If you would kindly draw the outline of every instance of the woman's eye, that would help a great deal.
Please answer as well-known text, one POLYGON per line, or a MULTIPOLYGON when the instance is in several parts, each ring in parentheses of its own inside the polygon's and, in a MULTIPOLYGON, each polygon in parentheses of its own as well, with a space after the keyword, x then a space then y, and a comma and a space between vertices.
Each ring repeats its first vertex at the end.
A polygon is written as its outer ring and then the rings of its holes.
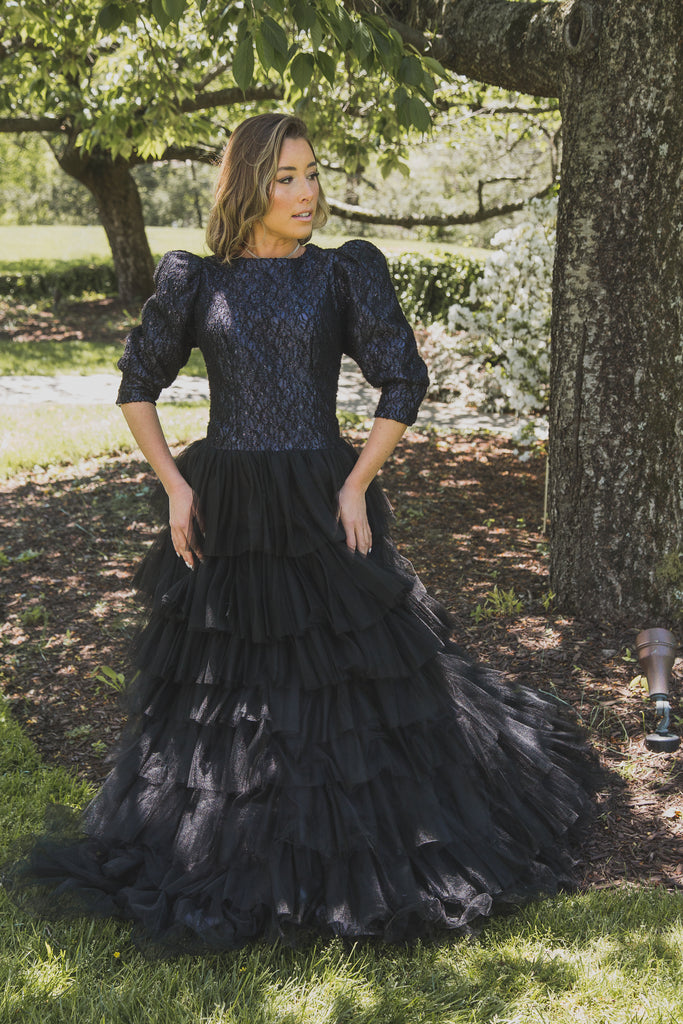
MULTIPOLYGON (((294 177, 290 175, 279 179, 276 179, 278 183, 283 184, 289 184, 294 181, 294 177)), ((307 176, 309 180, 314 180, 319 178, 319 172, 316 171, 308 175, 307 176)))

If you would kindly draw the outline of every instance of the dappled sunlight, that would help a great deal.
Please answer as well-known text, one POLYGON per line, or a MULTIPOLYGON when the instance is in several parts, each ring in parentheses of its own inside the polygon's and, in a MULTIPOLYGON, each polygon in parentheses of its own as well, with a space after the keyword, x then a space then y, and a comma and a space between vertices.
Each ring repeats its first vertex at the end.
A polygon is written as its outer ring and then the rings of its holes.
MULTIPOLYGON (((683 884, 683 817, 680 812, 681 755, 653 756, 643 749, 644 720, 653 714, 650 704, 632 684, 636 671, 633 655, 635 631, 627 627, 586 623, 556 613, 547 577, 547 539, 537 530, 542 516, 544 461, 540 456, 521 463, 513 445, 504 438, 446 436, 410 430, 381 477, 396 512, 395 537, 427 586, 454 613, 456 639, 480 661, 572 705, 611 775, 601 795, 597 825, 584 843, 583 868, 586 885, 618 885, 632 879, 653 881, 674 889, 683 884)), ((122 728, 118 681, 132 678, 127 651, 139 618, 131 587, 134 567, 157 529, 149 505, 153 483, 142 459, 132 453, 111 455, 16 475, 4 485, 0 518, 4 614, 0 629, 4 658, 2 685, 14 712, 47 758, 89 778, 100 779, 105 772, 104 757, 122 728)), ((674 688, 680 687, 683 663, 674 668, 674 688)), ((360 445, 363 434, 350 431, 351 441, 360 445)))

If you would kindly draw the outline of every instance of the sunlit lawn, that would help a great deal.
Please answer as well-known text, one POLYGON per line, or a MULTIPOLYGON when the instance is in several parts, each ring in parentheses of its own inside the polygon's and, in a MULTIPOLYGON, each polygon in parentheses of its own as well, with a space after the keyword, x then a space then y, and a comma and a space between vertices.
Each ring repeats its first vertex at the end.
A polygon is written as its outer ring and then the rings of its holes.
MULTIPOLYGON (((3 430, 0 439, 0 479, 22 471, 64 462, 76 462, 80 460, 135 449, 135 443, 119 409, 112 405, 88 405, 29 404, 7 406, 3 412, 3 430)), ((158 407, 161 421, 170 443, 183 444, 205 434, 208 417, 208 404, 162 404, 158 407)))
MULTIPOLYGON (((634 886, 551 898, 490 922, 476 941, 450 937, 406 948, 318 939, 297 951, 259 943, 239 952, 164 961, 146 961, 132 944, 128 926, 119 923, 84 920, 48 924, 15 905, 0 891, 0 1024, 277 1024, 679 1024, 683 1017, 683 894, 634 886)), ((48 462, 101 457, 132 445, 121 415, 113 408, 45 406, 5 412, 5 429, 13 443, 15 463, 4 462, 5 472, 48 462)), ((7 846, 39 829, 47 806, 53 802, 79 807, 93 792, 63 769, 43 764, 30 741, 0 703, 0 860, 7 846)), ((185 442, 203 433, 207 406, 160 406, 165 428, 172 441, 185 442)), ((9 659, 0 670, 11 678, 12 665, 9 659)))
MULTIPOLYGON (((110 258, 111 254, 104 230, 98 226, 47 225, 6 226, 0 226, 0 264, 32 259, 58 259, 62 260, 102 258, 110 258)), ((203 230, 190 228, 152 227, 146 229, 152 251, 157 256, 172 249, 183 249, 200 254, 207 254, 203 230)), ((377 238, 366 235, 387 253, 442 251, 480 255, 486 250, 472 249, 445 242, 434 243, 422 240, 377 238)), ((348 233, 343 235, 316 233, 314 241, 324 247, 337 246, 350 237, 357 237, 351 225, 348 233)))
MULTIPOLYGON (((236 953, 165 961, 145 961, 131 943, 128 926, 109 922, 81 921, 46 924, 13 905, 0 891, 0 1024, 326 1024, 679 1024, 683 1016, 683 895, 652 888, 627 888, 551 898, 489 923, 478 940, 449 938, 408 948, 317 940, 298 951, 258 944, 236 953)), ((51 463, 99 457, 134 447, 120 412, 111 406, 47 406, 5 407, 0 455, 0 477, 51 463)), ((50 801, 79 807, 92 791, 61 768, 44 765, 16 722, 0 707, 0 852, 19 837, 37 830, 50 801)), ((106 245, 93 228, 0 228, 0 251, 9 259, 7 245, 28 247, 11 258, 48 255, 50 246, 69 259, 106 254, 106 245)), ((205 432, 207 405, 160 405, 163 424, 171 442, 184 443, 205 432)), ((200 250, 200 233, 161 229, 163 237, 150 231, 155 252, 178 246, 200 250)), ((0 671, 11 675, 12 663, 2 663, 0 671)))
MULTIPOLYGON (((678 1024, 683 1017, 683 897, 652 889, 631 889, 552 898, 490 922, 476 941, 451 937, 410 947, 318 940, 296 950, 259 943, 237 952, 148 962, 132 946, 128 926, 112 922, 80 920, 47 924, 14 905, 0 892, 0 1021, 4 1024, 291 1024, 678 1024)), ((78 807, 91 792, 61 769, 45 766, 16 723, 0 708, 0 840, 3 846, 39 828, 45 806, 52 801, 78 807)))
MULTIPOLYGON (((129 330, 122 325, 119 342, 107 342, 77 339, 66 341, 43 340, 20 344, 0 335, 0 376, 30 375, 51 376, 58 374, 72 374, 85 375, 106 373, 120 375, 116 365, 123 352, 123 342, 129 330)), ((187 364, 180 370, 180 376, 188 375, 206 377, 206 367, 201 353, 194 349, 187 364)))

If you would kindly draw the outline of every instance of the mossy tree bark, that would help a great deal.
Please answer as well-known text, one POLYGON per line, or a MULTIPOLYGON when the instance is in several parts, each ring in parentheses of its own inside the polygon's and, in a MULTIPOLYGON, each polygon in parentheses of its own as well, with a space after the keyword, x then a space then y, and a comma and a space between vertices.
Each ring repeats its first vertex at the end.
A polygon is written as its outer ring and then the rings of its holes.
MULTIPOLYGON (((660 0, 567 0, 557 3, 516 3, 505 0, 448 0, 440 6, 421 0, 422 27, 430 15, 441 37, 423 46, 454 71, 496 85, 560 98, 563 120, 563 154, 553 294, 550 441, 551 586, 562 609, 599 619, 626 619, 644 626, 671 621, 683 603, 683 360, 681 345, 683 308, 683 4, 660 0)), ((392 9, 396 19, 412 17, 400 0, 392 9)))

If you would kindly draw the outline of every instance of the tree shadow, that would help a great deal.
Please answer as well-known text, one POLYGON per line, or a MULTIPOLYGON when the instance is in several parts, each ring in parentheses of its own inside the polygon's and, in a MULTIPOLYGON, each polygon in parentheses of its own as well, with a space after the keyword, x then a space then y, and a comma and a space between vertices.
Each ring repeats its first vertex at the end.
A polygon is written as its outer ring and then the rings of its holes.
POLYGON ((490 921, 478 939, 445 938, 389 947, 377 941, 346 943, 338 939, 314 939, 296 949, 260 943, 235 952, 149 962, 125 946, 125 932, 113 924, 85 927, 77 944, 77 930, 59 931, 49 937, 50 951, 37 943, 23 960, 7 992, 22 987, 23 1022, 73 1020, 94 1024, 104 1017, 113 1024, 146 1019, 191 1024, 198 1020, 250 1024, 412 1024, 419 1020, 439 1024, 552 1019, 553 1012, 568 1015, 589 1008, 596 985, 603 1000, 611 984, 632 992, 642 984, 652 986, 654 978, 675 978, 679 975, 683 896, 673 900, 662 891, 635 890, 587 894, 535 903, 517 913, 490 921), (45 965, 67 959, 70 983, 50 987, 45 965))

